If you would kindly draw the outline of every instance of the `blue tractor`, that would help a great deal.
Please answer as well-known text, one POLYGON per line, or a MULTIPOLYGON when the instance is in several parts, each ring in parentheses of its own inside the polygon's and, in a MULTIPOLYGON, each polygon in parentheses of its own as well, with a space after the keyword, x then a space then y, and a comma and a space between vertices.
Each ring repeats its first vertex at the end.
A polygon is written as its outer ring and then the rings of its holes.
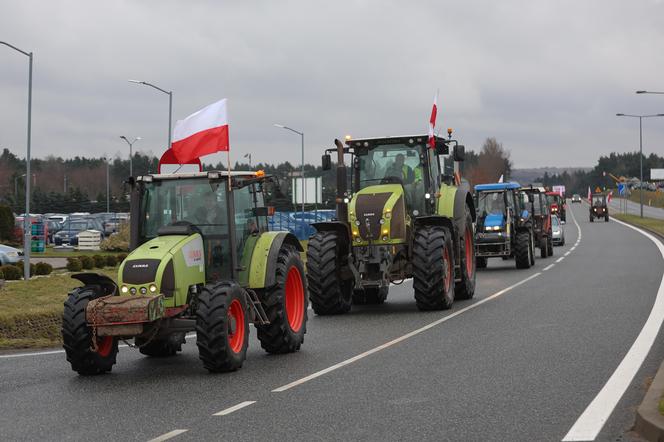
POLYGON ((518 269, 526 269, 535 263, 534 247, 535 246, 532 215, 520 197, 520 185, 515 182, 484 184, 475 186, 475 204, 477 212, 477 218, 475 242, 476 252, 476 268, 486 268, 488 258, 499 257, 506 260, 514 257, 518 269))

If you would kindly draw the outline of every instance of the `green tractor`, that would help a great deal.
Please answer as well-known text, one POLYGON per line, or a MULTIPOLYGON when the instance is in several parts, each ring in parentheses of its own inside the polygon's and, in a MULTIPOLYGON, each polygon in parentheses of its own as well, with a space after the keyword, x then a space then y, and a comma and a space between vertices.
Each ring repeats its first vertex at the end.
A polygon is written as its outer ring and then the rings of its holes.
POLYGON ((313 224, 317 231, 309 240, 307 250, 307 277, 312 308, 319 315, 347 313, 353 304, 382 304, 387 297, 390 284, 413 278, 414 295, 417 307, 421 310, 449 309, 455 299, 471 299, 475 290, 475 251, 473 223, 476 215, 472 196, 467 187, 455 185, 460 181, 458 167, 464 156, 464 148, 453 139, 435 138, 435 148, 429 148, 427 135, 346 140, 346 145, 335 139, 336 149, 328 149, 323 157, 323 169, 330 170, 332 162, 330 152, 337 152, 337 221, 313 224), (454 146, 453 155, 455 173, 445 174, 443 157, 449 154, 450 146, 454 146), (350 172, 344 162, 344 155, 351 155, 350 172))
POLYGON ((70 293, 64 305, 62 335, 67 358, 73 370, 84 376, 109 372, 116 361, 119 340, 133 339, 133 345, 143 354, 154 357, 172 356, 181 350, 187 333, 195 332, 199 356, 205 368, 211 372, 224 372, 239 369, 246 357, 250 322, 255 324, 260 345, 269 353, 287 353, 299 350, 306 331, 308 301, 306 280, 300 254, 303 250, 297 238, 288 232, 268 232, 268 209, 264 203, 266 176, 261 172, 221 172, 212 171, 188 174, 157 174, 131 178, 131 252, 119 267, 117 283, 103 275, 92 273, 75 274, 71 276, 85 284, 70 293))

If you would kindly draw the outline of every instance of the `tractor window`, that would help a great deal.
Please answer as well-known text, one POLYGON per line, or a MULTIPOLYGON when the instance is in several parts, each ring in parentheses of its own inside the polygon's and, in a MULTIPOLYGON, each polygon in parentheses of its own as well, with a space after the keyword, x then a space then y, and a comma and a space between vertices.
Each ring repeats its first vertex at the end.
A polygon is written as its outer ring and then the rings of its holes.
POLYGON ((253 186, 246 186, 239 189, 235 189, 233 193, 235 209, 235 217, 236 245, 238 253, 238 262, 242 257, 244 248, 248 238, 253 234, 259 233, 259 229, 256 217, 253 212, 254 203, 252 191, 253 186))
POLYGON ((359 189, 372 185, 389 182, 393 183, 397 182, 406 185, 412 185, 422 181, 422 167, 420 159, 420 152, 423 146, 407 146, 403 144, 392 144, 388 145, 379 145, 365 153, 358 152, 360 163, 360 178, 359 189))
POLYGON ((506 212, 506 208, 504 196, 503 192, 481 192, 478 197, 478 212, 479 216, 484 217, 489 214, 503 214, 506 212))
POLYGON ((592 197, 592 202, 593 206, 600 206, 604 204, 604 196, 602 195, 596 195, 592 197))
POLYGON ((533 203, 533 213, 538 216, 543 215, 542 207, 539 194, 534 194, 532 195, 533 203))

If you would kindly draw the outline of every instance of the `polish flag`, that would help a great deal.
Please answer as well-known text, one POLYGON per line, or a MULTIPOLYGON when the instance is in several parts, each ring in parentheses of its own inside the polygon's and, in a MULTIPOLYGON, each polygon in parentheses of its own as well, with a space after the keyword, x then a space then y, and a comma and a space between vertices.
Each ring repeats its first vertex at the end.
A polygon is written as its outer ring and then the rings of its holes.
POLYGON ((435 149, 435 142, 434 131, 437 113, 437 108, 438 90, 434 97, 433 105, 431 114, 430 119, 428 133, 428 144, 431 149, 435 149))
POLYGON ((590 185, 588 188, 588 193, 587 198, 590 203, 591 199, 592 195, 590 185))
POLYGON ((173 135, 172 150, 179 162, 184 164, 202 156, 221 151, 229 151, 229 132, 227 112, 227 100, 223 99, 194 113, 182 120, 177 121, 173 135))
POLYGON ((614 192, 610 191, 607 196, 607 205, 611 202, 612 198, 612 193, 614 192))

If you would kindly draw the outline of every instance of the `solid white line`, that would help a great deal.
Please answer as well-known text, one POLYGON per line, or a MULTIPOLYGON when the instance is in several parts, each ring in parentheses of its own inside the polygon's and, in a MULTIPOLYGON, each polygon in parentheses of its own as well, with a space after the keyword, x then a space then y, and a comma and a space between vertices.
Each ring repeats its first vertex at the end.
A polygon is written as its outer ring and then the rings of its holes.
MULTIPOLYGON (((46 355, 61 354, 66 352, 63 350, 52 350, 48 351, 25 353, 21 353, 4 355, 0 355, 0 359, 6 359, 23 357, 42 356, 46 355)), ((187 338, 197 337, 195 333, 191 333, 186 335, 187 338)), ((126 344, 119 344, 117 347, 122 348, 130 347, 126 344)))
MULTIPOLYGON (((563 439, 563 441, 586 441, 595 439, 612 413, 621 397, 629 386, 649 352, 656 338, 664 318, 664 274, 663 276, 652 309, 642 329, 630 349, 607 382, 581 415, 563 439)), ((664 260, 664 246, 661 241, 652 235, 638 228, 615 219, 613 220, 642 234, 654 242, 664 260)))
POLYGON ((223 410, 213 414, 215 416, 224 416, 246 407, 255 403, 257 402, 255 401, 245 401, 236 405, 223 410))
POLYGON ((547 271, 548 270, 555 266, 555 264, 551 264, 547 266, 543 269, 543 271, 547 271))
POLYGON ((568 256, 571 252, 572 251, 567 251, 564 255, 564 256, 568 256))
POLYGON ((367 351, 329 367, 275 389, 271 392, 282 392, 324 375, 385 349, 397 344, 419 334, 481 305, 500 296, 542 274, 538 272, 516 283, 470 305, 422 327, 367 351))
POLYGON ((556 260, 556 263, 558 263, 562 261, 563 259, 564 261, 564 256, 559 258, 556 260))
POLYGON ((156 438, 150 440, 147 442, 162 442, 177 436, 188 431, 187 429, 178 429, 164 434, 156 438))

